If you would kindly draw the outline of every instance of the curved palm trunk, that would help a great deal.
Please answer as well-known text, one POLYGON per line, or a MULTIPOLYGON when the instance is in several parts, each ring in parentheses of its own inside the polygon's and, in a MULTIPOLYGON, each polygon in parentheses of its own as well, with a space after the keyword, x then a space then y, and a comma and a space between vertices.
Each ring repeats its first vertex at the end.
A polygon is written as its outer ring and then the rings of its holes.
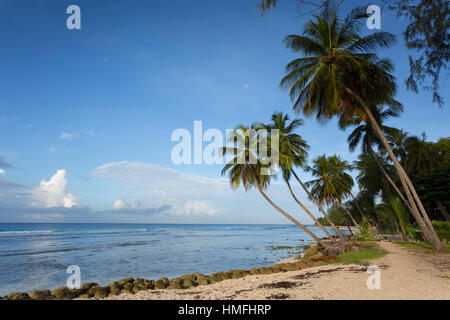
POLYGON ((383 167, 378 157, 375 152, 372 149, 370 150, 379 167, 383 174, 394 189, 407 208, 408 208, 411 213, 412 211, 412 209, 402 193, 391 178, 390 177, 383 167))
POLYGON ((288 180, 285 180, 285 181, 292 196, 297 203, 313 220, 317 226, 319 226, 322 230, 325 233, 332 243, 335 243, 336 241, 326 229, 314 216, 297 198, 294 193, 288 180))
POLYGON ((307 194, 309 198, 313 201, 320 211, 330 224, 330 225, 333 229, 341 241, 346 242, 347 240, 343 235, 338 229, 333 222, 328 216, 318 201, 313 197, 309 191, 296 174, 295 171, 291 170, 294 176, 307 194))
POLYGON ((353 201, 355 204, 358 210, 362 217, 366 217, 365 216, 362 211, 357 202, 357 201, 352 193, 350 191, 351 198, 352 196, 353 201))
POLYGON ((332 198, 337 205, 339 206, 348 214, 352 221, 354 225, 358 228, 359 228, 359 225, 358 224, 352 216, 348 209, 340 202, 342 201, 339 201, 333 197, 332 198))
POLYGON ((450 215, 445 207, 441 201, 437 200, 435 200, 435 202, 437 205, 442 214, 446 219, 448 221, 450 221, 450 215))
POLYGON ((304 231, 314 239, 317 243, 326 248, 330 247, 324 242, 320 239, 313 233, 295 219, 276 205, 264 192, 261 187, 257 178, 254 172, 252 172, 252 176, 257 188, 261 194, 274 208, 304 231))
POLYGON ((411 206, 413 215, 416 221, 423 232, 426 239, 438 250, 442 250, 443 246, 438 237, 420 200, 411 181, 396 157, 395 156, 387 140, 372 113, 370 109, 359 95, 348 88, 344 89, 355 98, 362 106, 370 122, 372 127, 375 131, 380 139, 393 162, 411 206), (417 202, 420 212, 417 208, 415 201, 417 202))

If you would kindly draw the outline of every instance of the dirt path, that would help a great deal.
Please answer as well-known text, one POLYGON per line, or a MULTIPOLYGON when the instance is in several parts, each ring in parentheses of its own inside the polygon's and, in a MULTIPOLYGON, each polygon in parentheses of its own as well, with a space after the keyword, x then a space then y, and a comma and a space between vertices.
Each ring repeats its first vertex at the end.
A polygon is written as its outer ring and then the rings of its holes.
POLYGON ((201 286, 183 290, 153 290, 140 292, 135 295, 129 294, 123 294, 108 299, 272 299, 441 299, 450 300, 450 255, 444 255, 428 254, 411 250, 389 242, 381 242, 380 246, 390 253, 378 260, 371 260, 369 264, 380 266, 381 289, 368 289, 366 283, 371 274, 367 273, 367 267, 359 265, 331 265, 290 272, 265 275, 254 275, 239 279, 226 280, 212 285, 201 286))

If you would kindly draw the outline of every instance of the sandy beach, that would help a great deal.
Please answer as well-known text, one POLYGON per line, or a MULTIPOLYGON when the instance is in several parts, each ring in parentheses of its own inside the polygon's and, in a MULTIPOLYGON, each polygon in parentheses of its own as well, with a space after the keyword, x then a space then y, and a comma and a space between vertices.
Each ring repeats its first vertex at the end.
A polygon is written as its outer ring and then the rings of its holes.
POLYGON ((183 290, 171 289, 142 291, 135 294, 123 294, 107 298, 111 300, 175 300, 179 299, 196 300, 206 300, 213 299, 228 300, 251 299, 340 299, 426 299, 450 299, 450 255, 427 253, 409 249, 393 243, 383 241, 378 244, 389 253, 383 257, 370 261, 370 265, 376 265, 380 267, 381 273, 381 289, 368 289, 366 283, 371 274, 367 273, 367 266, 352 264, 335 264, 288 272, 265 275, 251 275, 243 278, 226 280, 215 284, 195 287, 183 290))

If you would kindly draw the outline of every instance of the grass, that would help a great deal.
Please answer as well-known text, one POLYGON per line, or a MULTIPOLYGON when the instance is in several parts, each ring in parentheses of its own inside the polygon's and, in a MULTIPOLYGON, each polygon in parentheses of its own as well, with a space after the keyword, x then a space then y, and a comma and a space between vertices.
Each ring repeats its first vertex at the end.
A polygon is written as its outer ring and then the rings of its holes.
MULTIPOLYGON (((405 247, 409 249, 417 250, 421 250, 426 252, 433 253, 433 252, 438 253, 431 244, 421 241, 412 241, 408 242, 400 241, 394 241, 393 243, 404 246, 405 247)), ((449 243, 445 243, 446 244, 443 244, 444 249, 442 252, 438 252, 441 253, 450 254, 450 245, 449 243)))
POLYGON ((387 254, 387 251, 383 249, 378 247, 377 243, 373 242, 363 241, 365 242, 357 242, 364 247, 354 252, 345 252, 339 255, 338 254, 338 259, 330 261, 330 263, 358 264, 367 264, 367 260, 376 259, 381 257, 387 254))

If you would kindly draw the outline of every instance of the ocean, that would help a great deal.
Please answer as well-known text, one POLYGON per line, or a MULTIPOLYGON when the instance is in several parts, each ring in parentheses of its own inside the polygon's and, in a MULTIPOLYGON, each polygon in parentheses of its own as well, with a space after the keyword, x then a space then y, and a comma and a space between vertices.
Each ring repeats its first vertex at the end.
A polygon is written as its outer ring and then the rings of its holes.
MULTIPOLYGON (((0 223, 0 297, 11 292, 25 292, 44 289, 54 289, 65 285, 68 277, 67 268, 70 264, 79 266, 81 273, 81 282, 96 282, 102 285, 127 277, 157 279, 164 276, 169 278, 195 272, 206 274, 233 269, 247 269, 274 264, 279 260, 300 252, 301 249, 273 249, 278 246, 286 246, 295 247, 309 244, 312 238, 294 225, 187 225, 165 224, 44 224, 0 223)), ((323 232, 317 227, 308 227, 320 237, 324 236, 323 232)))

